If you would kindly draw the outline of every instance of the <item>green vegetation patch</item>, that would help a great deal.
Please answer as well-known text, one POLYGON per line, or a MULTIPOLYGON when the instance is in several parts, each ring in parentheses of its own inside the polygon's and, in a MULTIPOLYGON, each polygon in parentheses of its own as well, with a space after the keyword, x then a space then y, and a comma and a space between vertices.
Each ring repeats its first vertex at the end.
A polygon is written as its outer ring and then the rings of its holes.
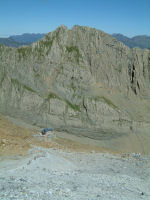
POLYGON ((4 48, 4 45, 0 44, 0 53, 3 52, 4 48))
POLYGON ((61 98, 57 95, 55 93, 51 92, 51 94, 50 92, 46 100, 54 99, 58 98, 57 99, 61 100, 61 98))
POLYGON ((75 54, 76 61, 79 63, 79 59, 81 56, 81 55, 77 46, 66 46, 66 49, 69 53, 74 52, 75 54))
POLYGON ((122 71, 122 65, 120 64, 117 69, 116 67, 115 70, 119 72, 120 74, 122 71))
POLYGON ((58 99, 63 101, 71 108, 75 111, 80 111, 80 109, 79 105, 73 104, 69 101, 63 98, 52 92, 50 93, 49 94, 46 100, 54 99, 58 99))
POLYGON ((0 54, 2 54, 4 50, 4 45, 0 44, 0 54))
POLYGON ((27 90, 31 92, 36 93, 36 91, 32 89, 33 88, 26 86, 28 85, 23 85, 23 87, 27 90))
POLYGON ((36 44, 35 48, 35 52, 38 57, 39 60, 41 58, 44 57, 44 54, 48 55, 49 51, 50 51, 52 46, 53 40, 50 40, 47 36, 47 39, 43 40, 41 40, 37 43, 39 44, 36 44))
POLYGON ((115 109, 119 110, 117 109, 120 109, 110 100, 103 96, 100 98, 103 99, 105 103, 106 103, 115 109))
POLYGON ((4 69, 0 72, 1 74, 0 86, 2 86, 2 84, 6 77, 6 72, 4 67, 2 65, 2 68, 0 64, 0 70, 1 68, 4 69))
POLYGON ((26 47, 23 47, 17 48, 17 51, 19 55, 19 59, 20 61, 23 57, 23 59, 31 55, 32 51, 32 47, 30 46, 26 47))
POLYGON ((17 85, 19 91, 20 89, 21 91, 21 87, 33 93, 38 93, 30 87, 22 83, 20 83, 17 79, 13 79, 12 77, 11 82, 16 85, 17 85))
POLYGON ((13 84, 19 86, 21 85, 19 81, 16 79, 11 78, 12 85, 13 84))
POLYGON ((39 47, 42 48, 44 47, 45 49, 45 47, 49 49, 50 51, 53 41, 52 40, 46 39, 47 40, 43 40, 39 41, 39 47))
POLYGON ((75 104, 73 104, 67 100, 65 100, 65 101, 69 107, 70 107, 75 111, 80 111, 80 106, 75 104))
MULTIPOLYGON (((107 104, 117 110, 119 110, 119 108, 109 99, 103 96, 98 96, 94 97, 95 102, 96 101, 100 101, 103 100, 103 102, 107 104)), ((93 98, 93 97, 92 96, 92 98, 93 98)))
POLYGON ((122 123, 131 124, 132 122, 132 121, 125 119, 120 118, 119 120, 113 120, 113 122, 118 122, 122 123))

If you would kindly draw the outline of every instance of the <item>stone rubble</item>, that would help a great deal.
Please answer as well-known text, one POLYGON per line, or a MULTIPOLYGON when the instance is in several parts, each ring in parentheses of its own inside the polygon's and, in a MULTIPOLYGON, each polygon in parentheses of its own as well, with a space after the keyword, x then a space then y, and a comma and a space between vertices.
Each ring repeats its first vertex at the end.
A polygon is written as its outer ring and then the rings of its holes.
POLYGON ((47 150, 40 148, 36 148, 32 150, 32 157, 31 155, 26 158, 19 160, 12 160, 12 166, 7 164, 7 160, 4 161, 3 168, 1 165, 0 176, 0 200, 35 200, 40 199, 47 200, 51 199, 56 200, 98 200, 102 199, 107 200, 146 200, 150 199, 150 156, 143 156, 134 154, 124 158, 119 155, 114 156, 109 154, 95 153, 79 153, 63 152, 59 150, 47 150))

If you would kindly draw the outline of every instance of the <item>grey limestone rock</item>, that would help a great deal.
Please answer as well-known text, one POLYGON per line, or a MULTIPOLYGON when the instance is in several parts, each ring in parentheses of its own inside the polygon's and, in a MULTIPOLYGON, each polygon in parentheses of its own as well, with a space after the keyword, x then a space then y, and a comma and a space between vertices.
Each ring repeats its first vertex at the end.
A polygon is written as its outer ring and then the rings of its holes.
POLYGON ((131 49, 104 32, 92 28, 79 26, 74 26, 71 30, 64 26, 61 26, 54 31, 49 33, 41 40, 29 46, 17 48, 11 48, 0 45, 0 112, 18 118, 20 118, 30 123, 40 126, 52 127, 57 130, 64 130, 79 135, 83 135, 91 138, 102 139, 114 138, 127 134, 136 129, 140 134, 144 130, 146 134, 148 133, 150 117, 150 50, 137 48, 131 49))

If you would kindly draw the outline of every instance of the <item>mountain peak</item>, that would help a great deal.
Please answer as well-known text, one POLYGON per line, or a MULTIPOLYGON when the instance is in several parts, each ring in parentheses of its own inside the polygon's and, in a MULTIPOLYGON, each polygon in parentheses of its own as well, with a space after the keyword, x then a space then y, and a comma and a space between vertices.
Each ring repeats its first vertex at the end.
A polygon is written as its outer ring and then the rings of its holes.
POLYGON ((79 26, 74 26, 70 31, 66 26, 61 26, 54 31, 49 33, 41 40, 30 46, 17 48, 11 48, 1 47, 0 50, 0 112, 11 116, 20 118, 34 125, 45 127, 51 127, 55 130, 66 131, 77 135, 99 140, 103 142, 104 147, 109 147, 111 145, 114 149, 119 147, 114 145, 114 140, 118 145, 118 141, 125 136, 127 142, 130 142, 131 147, 133 146, 130 141, 133 131, 137 130, 137 133, 145 136, 149 134, 150 115, 149 109, 150 105, 150 50, 131 49, 119 42, 109 35, 99 30, 87 27, 79 26))

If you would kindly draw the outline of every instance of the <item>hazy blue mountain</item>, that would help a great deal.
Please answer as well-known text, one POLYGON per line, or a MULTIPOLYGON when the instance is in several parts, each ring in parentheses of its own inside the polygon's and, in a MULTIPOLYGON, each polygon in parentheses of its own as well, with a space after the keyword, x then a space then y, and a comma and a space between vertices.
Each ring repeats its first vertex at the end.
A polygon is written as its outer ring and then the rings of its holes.
POLYGON ((39 34, 41 33, 33 34, 35 33, 29 34, 30 33, 26 33, 21 35, 16 35, 10 36, 11 38, 17 42, 22 43, 32 43, 37 41, 38 40, 42 39, 43 38, 45 34, 39 34))
POLYGON ((22 45, 24 45, 17 42, 11 38, 10 37, 8 38, 0 38, 0 44, 10 47, 18 47, 22 45))
POLYGON ((136 36, 132 38, 132 41, 137 45, 142 48, 150 48, 150 36, 142 35, 138 35, 140 36, 136 36))
POLYGON ((131 48, 135 47, 146 48, 150 49, 150 36, 142 35, 137 36, 130 38, 125 36, 121 34, 112 34, 112 36, 116 38, 118 40, 122 42, 126 45, 130 47, 131 48))
POLYGON ((7 38, 0 38, 0 44, 11 47, 17 47, 25 45, 29 45, 43 38, 45 34, 34 34, 24 33, 26 34, 18 35, 14 35, 7 38))
POLYGON ((129 38, 121 34, 112 34, 113 38, 114 37, 119 41, 123 42, 123 43, 131 48, 135 47, 135 45, 131 38, 129 38))

